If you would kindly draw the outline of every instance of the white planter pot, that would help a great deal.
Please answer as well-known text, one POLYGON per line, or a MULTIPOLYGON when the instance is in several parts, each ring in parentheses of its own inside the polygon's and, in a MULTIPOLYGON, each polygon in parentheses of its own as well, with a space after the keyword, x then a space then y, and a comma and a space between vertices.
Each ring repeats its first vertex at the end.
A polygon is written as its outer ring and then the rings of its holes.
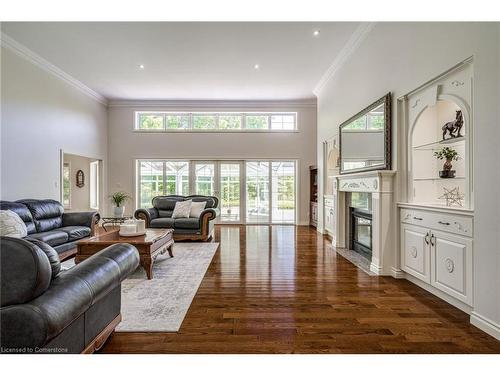
POLYGON ((117 217, 123 217, 125 208, 126 207, 122 206, 120 207, 114 207, 114 216, 117 217))

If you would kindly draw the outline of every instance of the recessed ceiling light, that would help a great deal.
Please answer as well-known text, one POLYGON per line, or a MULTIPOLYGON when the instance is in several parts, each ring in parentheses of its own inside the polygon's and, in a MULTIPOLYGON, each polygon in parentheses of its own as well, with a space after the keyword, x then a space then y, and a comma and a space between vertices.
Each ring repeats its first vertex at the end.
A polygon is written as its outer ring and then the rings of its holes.
POLYGON ((319 36, 320 32, 320 30, 315 30, 313 33, 314 36, 319 36))
POLYGON ((260 65, 259 64, 255 64, 254 67, 254 69, 258 70, 260 67, 260 65))
POLYGON ((139 67, 139 69, 143 69, 146 67, 142 64, 140 64, 139 67))

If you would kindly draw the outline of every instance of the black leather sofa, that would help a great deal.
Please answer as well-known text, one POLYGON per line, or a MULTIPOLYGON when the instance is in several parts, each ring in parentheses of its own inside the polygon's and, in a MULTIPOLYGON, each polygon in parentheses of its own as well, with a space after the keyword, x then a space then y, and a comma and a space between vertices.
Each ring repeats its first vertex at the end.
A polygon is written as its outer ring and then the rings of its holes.
POLYGON ((190 196, 170 195, 166 196, 158 196, 152 199, 153 208, 135 210, 135 218, 145 220, 147 228, 174 228, 174 241, 189 240, 196 240, 207 241, 213 236, 214 226, 214 220, 219 213, 218 204, 218 198, 213 196, 191 195, 190 196), (199 218, 181 218, 173 219, 172 215, 176 202, 190 200, 194 202, 199 202, 206 201, 206 206, 199 218))
POLYGON ((121 295, 121 282, 139 265, 139 254, 134 246, 127 244, 118 244, 112 245, 68 270, 60 271, 61 266, 57 252, 44 242, 32 239, 31 241, 8 237, 0 237, 1 302, 0 315, 0 344, 2 353, 90 353, 100 348, 120 321, 121 295))
POLYGON ((11 210, 19 215, 26 225, 28 234, 27 239, 36 239, 46 243, 55 249, 61 260, 68 258, 76 253, 76 241, 89 236, 93 236, 95 229, 100 217, 97 212, 73 212, 65 213, 62 205, 57 201, 49 199, 42 200, 28 199, 24 199, 13 202, 5 201, 0 201, 0 210, 11 210))

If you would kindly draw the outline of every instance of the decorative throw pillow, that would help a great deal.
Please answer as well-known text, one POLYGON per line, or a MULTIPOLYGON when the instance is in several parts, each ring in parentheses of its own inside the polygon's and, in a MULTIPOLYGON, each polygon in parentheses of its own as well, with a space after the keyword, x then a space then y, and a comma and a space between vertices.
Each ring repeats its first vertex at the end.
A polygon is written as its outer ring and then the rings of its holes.
POLYGON ((188 200, 184 201, 180 201, 176 203, 173 211, 172 216, 173 219, 182 218, 189 218, 190 214, 191 204, 192 206, 192 200, 188 200))
POLYGON ((189 218, 199 218, 203 210, 205 209, 206 205, 207 202, 206 201, 202 202, 192 202, 189 218))
POLYGON ((18 214, 12 211, 8 210, 0 210, 0 235, 5 236, 17 238, 22 238, 27 236, 27 228, 25 224, 18 214))

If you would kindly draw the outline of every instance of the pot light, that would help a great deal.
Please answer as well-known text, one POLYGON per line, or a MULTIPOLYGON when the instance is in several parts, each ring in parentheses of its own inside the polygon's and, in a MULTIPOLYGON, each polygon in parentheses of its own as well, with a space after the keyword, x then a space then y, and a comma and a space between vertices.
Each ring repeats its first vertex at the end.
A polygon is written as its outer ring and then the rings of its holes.
POLYGON ((258 70, 260 67, 260 65, 259 64, 255 64, 254 67, 254 69, 258 70))
POLYGON ((138 69, 143 69, 146 67, 142 64, 141 63, 138 67, 140 68, 138 69))
POLYGON ((320 32, 320 30, 315 30, 314 32, 313 30, 313 34, 315 37, 319 36, 320 32))

